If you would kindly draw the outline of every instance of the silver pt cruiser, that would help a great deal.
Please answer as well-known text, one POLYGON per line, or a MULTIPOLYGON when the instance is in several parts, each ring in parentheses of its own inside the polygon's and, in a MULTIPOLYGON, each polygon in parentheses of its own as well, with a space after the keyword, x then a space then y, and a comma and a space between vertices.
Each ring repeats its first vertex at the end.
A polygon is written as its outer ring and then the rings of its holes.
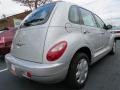
POLYGON ((89 66, 95 62, 101 59, 101 58, 109 53, 114 54, 115 52, 115 43, 114 36, 108 32, 108 29, 110 29, 113 27, 111 25, 107 25, 102 21, 100 17, 90 11, 83 8, 74 4, 65 2, 55 2, 47 4, 46 4, 42 6, 35 10, 26 17, 21 24, 15 35, 11 49, 11 52, 5 57, 8 68, 11 73, 17 76, 20 76, 25 77, 32 80, 39 81, 43 83, 56 83, 62 81, 66 79, 68 82, 68 84, 75 88, 79 88, 84 85, 87 79, 88 74, 89 70, 89 66))

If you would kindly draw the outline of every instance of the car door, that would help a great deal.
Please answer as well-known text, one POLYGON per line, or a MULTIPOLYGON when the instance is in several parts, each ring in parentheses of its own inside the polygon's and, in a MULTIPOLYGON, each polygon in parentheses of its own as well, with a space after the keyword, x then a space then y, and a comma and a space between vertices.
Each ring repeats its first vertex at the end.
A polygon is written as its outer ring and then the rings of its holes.
POLYGON ((68 17, 70 22, 65 24, 65 29, 69 32, 73 32, 77 31, 77 32, 81 30, 80 21, 79 13, 78 8, 78 6, 74 5, 72 5, 69 10, 69 12, 68 17))
POLYGON ((102 48, 106 48, 108 45, 110 38, 110 33, 106 30, 103 28, 105 27, 105 23, 103 22, 101 18, 96 15, 94 15, 97 23, 98 25, 98 27, 101 32, 102 42, 101 40, 102 46, 102 48))
POLYGON ((81 8, 79 8, 81 17, 82 17, 83 23, 82 28, 84 36, 92 47, 94 51, 95 52, 99 51, 101 48, 101 44, 102 46, 101 40, 102 38, 100 34, 101 34, 101 32, 97 27, 97 25, 93 15, 91 14, 93 13, 85 9, 81 8))

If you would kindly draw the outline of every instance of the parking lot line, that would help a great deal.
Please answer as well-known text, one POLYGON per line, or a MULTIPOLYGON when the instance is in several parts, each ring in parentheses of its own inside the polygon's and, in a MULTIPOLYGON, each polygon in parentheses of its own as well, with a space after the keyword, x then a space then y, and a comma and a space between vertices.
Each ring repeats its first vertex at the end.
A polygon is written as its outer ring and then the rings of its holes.
POLYGON ((0 70, 0 72, 2 72, 9 70, 7 69, 9 68, 4 68, 6 69, 0 70))

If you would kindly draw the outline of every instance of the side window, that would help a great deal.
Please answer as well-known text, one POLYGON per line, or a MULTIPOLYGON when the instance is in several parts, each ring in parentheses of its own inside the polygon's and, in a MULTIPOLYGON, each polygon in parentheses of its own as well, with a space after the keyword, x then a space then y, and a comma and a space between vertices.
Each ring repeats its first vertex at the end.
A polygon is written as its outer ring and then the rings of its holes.
POLYGON ((69 12, 69 17, 68 15, 69 19, 72 23, 79 24, 80 16, 79 18, 79 13, 77 7, 78 6, 71 6, 69 12))
POLYGON ((103 30, 104 24, 104 23, 99 17, 95 15, 96 20, 100 29, 101 27, 103 30))
POLYGON ((94 17, 93 17, 92 13, 84 9, 80 8, 79 9, 81 13, 81 16, 83 20, 84 25, 88 26, 97 27, 94 17))

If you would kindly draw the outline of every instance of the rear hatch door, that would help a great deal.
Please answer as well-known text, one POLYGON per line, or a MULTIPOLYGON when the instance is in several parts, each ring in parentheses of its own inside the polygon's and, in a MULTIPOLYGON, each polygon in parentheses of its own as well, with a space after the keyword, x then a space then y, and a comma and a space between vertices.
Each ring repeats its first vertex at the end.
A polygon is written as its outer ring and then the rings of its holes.
POLYGON ((31 13, 25 18, 21 24, 21 28, 19 31, 18 29, 14 38, 12 47, 11 52, 11 54, 15 57, 19 58, 23 60, 28 60, 30 61, 42 63, 42 61, 44 50, 45 39, 46 37, 49 24, 52 17, 55 5, 55 3, 48 3, 50 4, 46 4, 38 8, 31 13))
POLYGON ((45 39, 47 31, 47 27, 42 27, 38 26, 40 27, 25 28, 18 31, 17 30, 17 35, 15 35, 15 36, 11 50, 11 54, 16 57, 24 60, 28 60, 30 61, 42 63, 42 59, 44 46, 45 39))

